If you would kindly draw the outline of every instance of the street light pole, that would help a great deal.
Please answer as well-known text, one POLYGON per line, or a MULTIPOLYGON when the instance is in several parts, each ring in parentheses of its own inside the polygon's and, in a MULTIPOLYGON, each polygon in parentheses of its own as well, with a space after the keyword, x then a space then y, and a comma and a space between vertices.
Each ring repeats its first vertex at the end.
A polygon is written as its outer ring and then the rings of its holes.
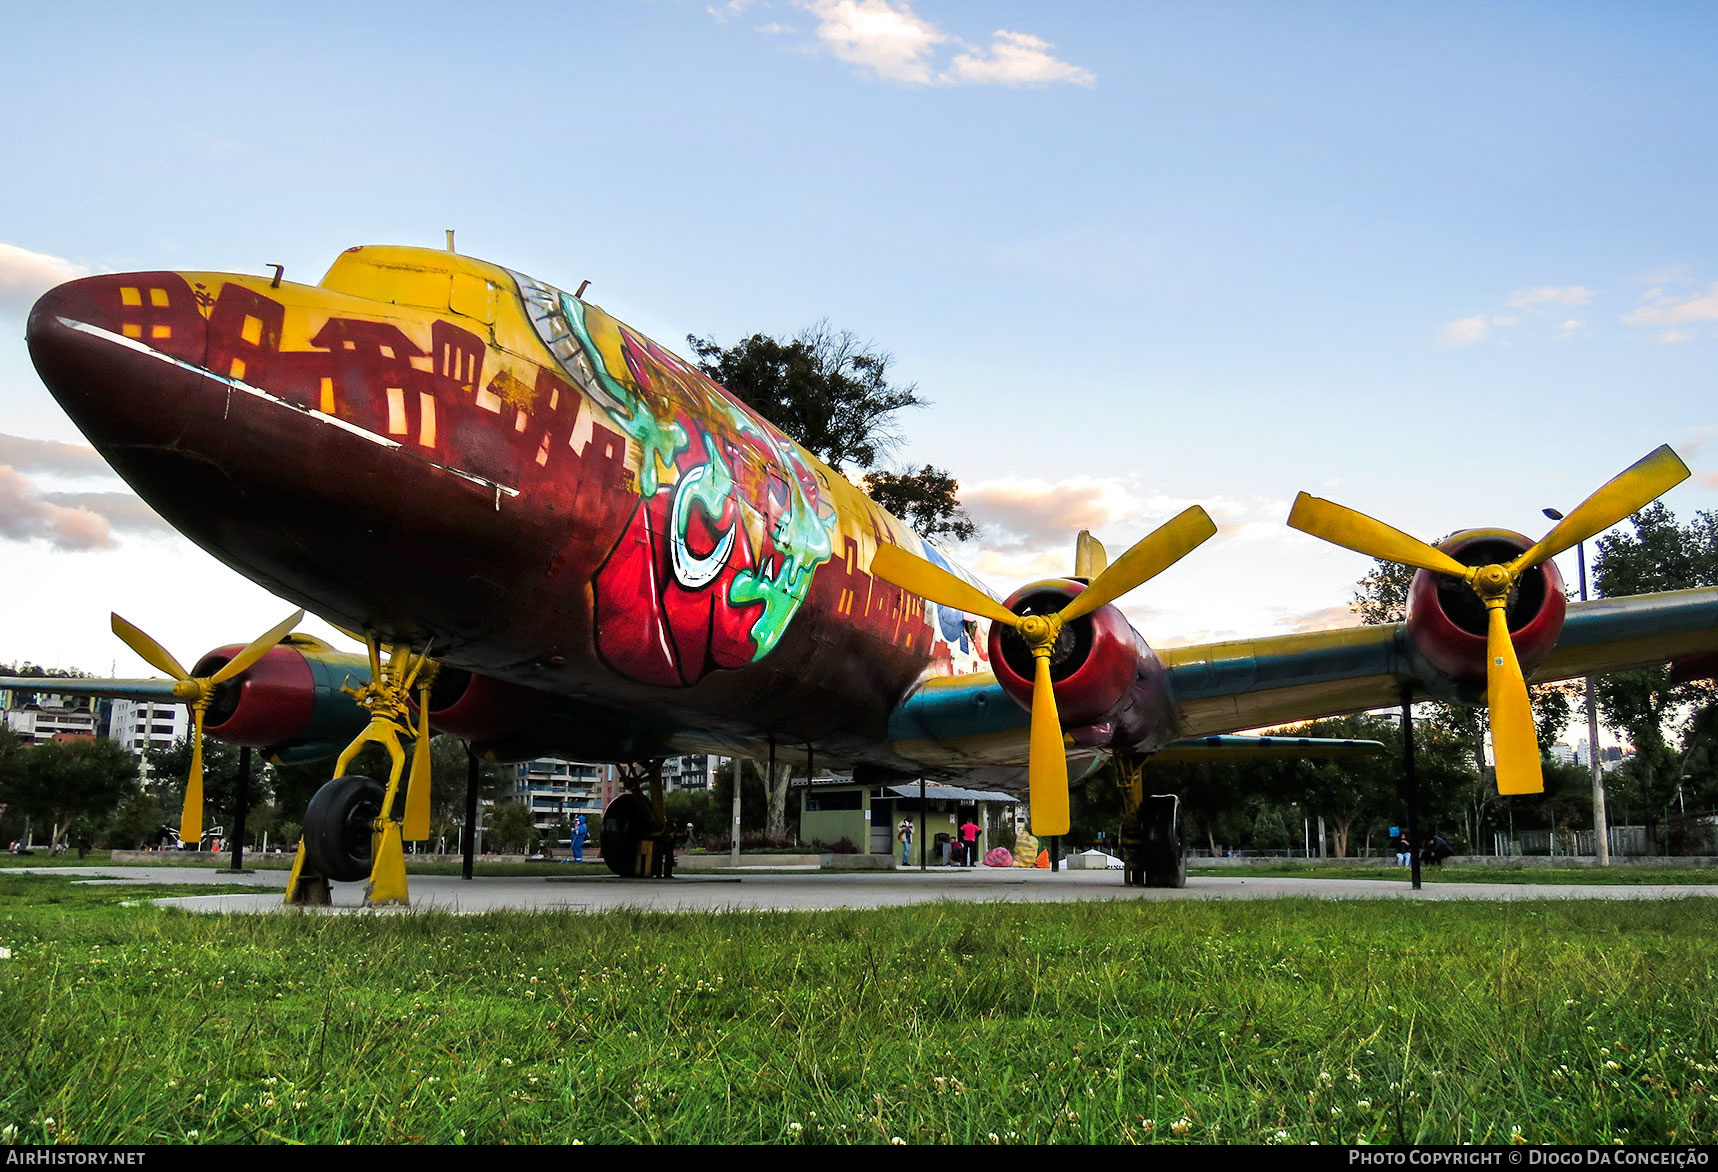
MULTIPOLYGON (((1589 761, 1593 791, 1595 848, 1598 866, 1610 866, 1611 860, 1608 838, 1608 819, 1606 809, 1606 793, 1599 756, 1597 711, 1593 678, 1589 676, 1584 680, 1589 738, 1589 761)), ((1588 601, 1587 573, 1584 555, 1584 541, 1576 545, 1582 602, 1588 601)), ((1547 508, 1541 511, 1552 521, 1563 520, 1563 514, 1554 509, 1547 508)))

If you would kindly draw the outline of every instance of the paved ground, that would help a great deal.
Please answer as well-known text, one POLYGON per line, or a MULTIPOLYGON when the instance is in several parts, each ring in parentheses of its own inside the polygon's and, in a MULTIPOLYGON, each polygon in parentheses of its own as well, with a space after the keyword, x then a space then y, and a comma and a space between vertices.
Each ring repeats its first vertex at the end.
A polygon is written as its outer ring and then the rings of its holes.
MULTIPOLYGON (((1118 872, 1062 872, 978 869, 970 871, 895 872, 878 874, 700 875, 665 881, 622 880, 614 878, 494 878, 412 877, 410 883, 414 908, 470 913, 498 910, 610 910, 624 908, 719 911, 867 908, 938 902, 1046 902, 1099 899, 1413 898, 1426 900, 1499 899, 1589 899, 1628 900, 1718 896, 1718 885, 1637 886, 1633 885, 1439 883, 1414 893, 1407 881, 1194 876, 1182 890, 1124 888, 1118 872)), ((221 875, 209 868, 111 867, 31 869, 101 884, 244 884, 258 892, 161 899, 159 904, 215 913, 281 912, 286 871, 261 871, 245 876, 221 875)), ((364 884, 335 884, 335 913, 359 911, 364 884)))

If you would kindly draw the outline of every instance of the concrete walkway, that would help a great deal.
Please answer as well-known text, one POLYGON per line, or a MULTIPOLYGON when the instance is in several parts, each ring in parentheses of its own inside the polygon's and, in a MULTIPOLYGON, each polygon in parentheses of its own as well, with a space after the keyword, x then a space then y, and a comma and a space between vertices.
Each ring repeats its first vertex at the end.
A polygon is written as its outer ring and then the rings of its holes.
MULTIPOLYGON (((1194 876, 1185 889, 1136 889, 1123 886, 1118 872, 1062 872, 980 869, 919 873, 686 876, 667 881, 588 877, 475 878, 415 876, 409 880, 414 908, 459 913, 517 910, 603 911, 621 909, 703 912, 887 907, 937 902, 1051 902, 1100 899, 1148 900, 1298 898, 1342 899, 1501 900, 1549 899, 1632 900, 1718 896, 1718 885, 1646 885, 1431 883, 1415 893, 1407 881, 1194 876)), ((152 902, 199 912, 244 913, 293 911, 281 903, 288 873, 268 870, 235 877, 199 867, 109 867, 19 869, 25 873, 56 874, 84 882, 127 885, 174 884, 244 885, 258 892, 160 899, 152 902)), ((361 912, 363 883, 335 884, 333 913, 361 912)))

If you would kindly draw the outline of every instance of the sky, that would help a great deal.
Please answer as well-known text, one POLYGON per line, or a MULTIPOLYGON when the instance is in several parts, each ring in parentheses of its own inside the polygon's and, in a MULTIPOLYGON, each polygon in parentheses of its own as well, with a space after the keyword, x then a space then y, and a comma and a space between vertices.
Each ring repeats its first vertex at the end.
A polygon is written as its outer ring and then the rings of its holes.
POLYGON ((88 273, 152 268, 266 272, 314 282, 344 247, 371 242, 440 246, 451 227, 461 251, 574 289, 675 350, 697 336, 789 335, 823 318, 893 354, 892 373, 933 403, 902 420, 898 463, 951 471, 982 533, 955 555, 1001 594, 1034 577, 1071 571, 1076 530, 1091 527, 1114 555, 1192 502, 1208 507, 1220 534, 1124 603, 1154 646, 1354 624, 1346 605, 1370 561, 1285 528, 1297 490, 1333 498, 1428 540, 1472 524, 1543 533, 1542 507, 1569 508, 1659 443, 1672 443, 1695 473, 1665 499, 1680 518, 1718 506, 1718 220, 1710 212, 1718 177, 1718 8, 1697 4, 956 3, 951 0, 621 0, 595 4, 30 4, 10 13, 0 99, 0 560, 0 660, 154 675, 109 633, 110 609, 148 630, 187 664, 213 646, 250 639, 292 610, 168 531, 101 463, 36 379, 21 338, 28 305, 53 283, 88 273))

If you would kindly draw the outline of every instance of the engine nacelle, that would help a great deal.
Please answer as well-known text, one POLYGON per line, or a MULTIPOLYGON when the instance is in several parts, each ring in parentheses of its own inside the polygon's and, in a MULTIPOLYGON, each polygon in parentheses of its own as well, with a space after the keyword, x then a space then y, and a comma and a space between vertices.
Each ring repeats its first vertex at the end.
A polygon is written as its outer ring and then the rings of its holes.
POLYGON ((626 761, 670 755, 673 751, 667 739, 670 730, 655 727, 626 712, 600 707, 443 665, 433 683, 430 697, 432 727, 470 741, 480 757, 509 764, 549 756, 591 761, 626 761))
MULTIPOLYGON (((1103 606, 1090 615, 1065 625, 1050 658, 1051 677, 1061 722, 1081 746, 1139 742, 1155 729, 1171 722, 1163 664, 1115 606, 1103 606)), ((990 661, 1000 686, 1018 705, 1031 709, 1036 664, 1025 643, 1012 629, 998 622, 990 627, 990 661)), ((1054 579, 1026 585, 1005 600, 1004 605, 1018 614, 1047 614, 1059 611, 1087 587, 1077 580, 1054 579)))
MULTIPOLYGON (((370 680, 367 658, 343 653, 312 637, 294 634, 270 649, 242 675, 218 686, 205 717, 205 733, 222 741, 269 751, 280 750, 302 760, 304 748, 311 746, 337 753, 368 723, 368 714, 340 689, 346 684, 360 685, 370 680)), ((192 676, 206 677, 234 658, 244 647, 239 643, 209 651, 192 669, 192 676)))
MULTIPOLYGON (((1488 619, 1485 606, 1466 583, 1423 569, 1416 574, 1409 592, 1406 627, 1414 652, 1425 668, 1418 675, 1451 681, 1455 692, 1471 699, 1476 686, 1482 694, 1486 678, 1488 619)), ((1523 673, 1529 676, 1556 644, 1566 615, 1566 597, 1563 579, 1555 564, 1549 560, 1522 574, 1506 608, 1507 624, 1523 673)), ((1531 546, 1532 541, 1519 533, 1498 529, 1462 530, 1441 542, 1437 548, 1467 566, 1506 563, 1531 546)))
POLYGON ((430 698, 432 727, 479 745, 512 740, 531 727, 547 704, 548 698, 543 692, 443 665, 433 682, 430 698))

